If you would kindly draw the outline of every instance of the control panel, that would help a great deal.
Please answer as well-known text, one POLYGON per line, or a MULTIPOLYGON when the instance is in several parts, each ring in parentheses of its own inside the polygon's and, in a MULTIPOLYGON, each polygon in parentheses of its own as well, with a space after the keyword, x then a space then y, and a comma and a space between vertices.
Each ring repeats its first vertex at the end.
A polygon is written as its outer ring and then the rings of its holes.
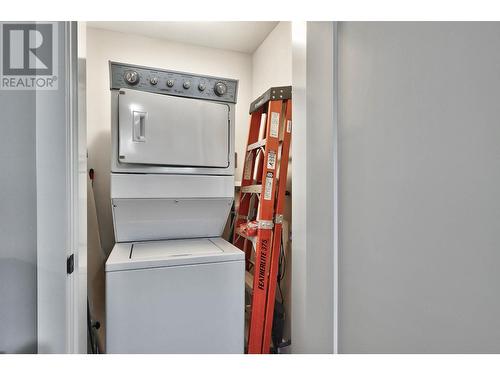
POLYGON ((120 89, 125 88, 164 94, 193 98, 236 103, 238 80, 221 78, 167 70, 110 62, 110 69, 111 89, 120 89))

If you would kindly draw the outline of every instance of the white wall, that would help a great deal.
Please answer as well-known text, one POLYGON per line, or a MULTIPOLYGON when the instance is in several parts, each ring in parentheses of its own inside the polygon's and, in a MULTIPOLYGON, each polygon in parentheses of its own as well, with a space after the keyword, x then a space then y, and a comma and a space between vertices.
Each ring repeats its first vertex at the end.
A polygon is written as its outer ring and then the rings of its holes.
POLYGON ((291 22, 280 22, 262 43, 252 55, 252 98, 255 99, 264 92, 271 86, 282 86, 291 85, 292 81, 292 63, 291 26, 291 22))
POLYGON ((110 97, 108 60, 175 70, 239 79, 238 100, 236 107, 236 151, 239 153, 235 179, 240 179, 248 126, 248 108, 252 98, 252 58, 249 54, 182 44, 156 39, 97 29, 90 27, 87 31, 87 53, 88 145, 88 166, 96 171, 94 186, 102 244, 105 251, 109 253, 113 244, 113 231, 111 214, 109 184, 111 147, 110 132, 110 97))

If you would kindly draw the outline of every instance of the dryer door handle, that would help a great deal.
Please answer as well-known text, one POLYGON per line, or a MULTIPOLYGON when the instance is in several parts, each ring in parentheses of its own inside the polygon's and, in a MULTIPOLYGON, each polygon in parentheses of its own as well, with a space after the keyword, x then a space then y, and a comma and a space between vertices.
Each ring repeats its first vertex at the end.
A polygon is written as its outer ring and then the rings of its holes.
POLYGON ((133 141, 136 142, 144 142, 146 141, 145 136, 145 128, 146 122, 147 112, 145 112, 133 111, 133 125, 132 123, 133 129, 133 141))

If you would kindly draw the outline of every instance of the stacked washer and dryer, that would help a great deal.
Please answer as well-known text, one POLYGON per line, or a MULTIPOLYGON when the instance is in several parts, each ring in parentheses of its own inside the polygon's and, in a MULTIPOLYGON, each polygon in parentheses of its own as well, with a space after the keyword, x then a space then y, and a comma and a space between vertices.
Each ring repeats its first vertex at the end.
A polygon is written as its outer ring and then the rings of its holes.
POLYGON ((111 353, 244 353, 244 253, 221 238, 233 201, 234 193, 234 122, 238 82, 234 80, 110 62, 112 121, 111 199, 116 243, 106 263, 106 352, 111 353))

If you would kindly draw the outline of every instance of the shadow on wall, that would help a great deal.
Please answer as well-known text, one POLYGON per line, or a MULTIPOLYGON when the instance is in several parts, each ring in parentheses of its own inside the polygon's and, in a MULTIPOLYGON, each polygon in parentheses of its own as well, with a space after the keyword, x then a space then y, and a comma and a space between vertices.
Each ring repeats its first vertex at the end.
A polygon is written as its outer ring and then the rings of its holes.
POLYGON ((103 250, 107 258, 115 243, 113 227, 110 193, 111 141, 111 135, 110 131, 100 131, 99 134, 88 147, 88 169, 93 168, 95 172, 93 186, 97 215, 100 239, 103 250))
POLYGON ((111 141, 110 130, 100 132, 88 146, 88 169, 94 169, 94 178, 91 191, 88 198, 88 264, 89 268, 88 287, 89 300, 92 318, 100 322, 101 327, 97 332, 98 345, 101 351, 105 351, 105 331, 106 327, 105 316, 105 288, 104 284, 105 276, 105 263, 115 243, 112 217, 110 193, 111 141))
POLYGON ((93 189, 89 177, 87 183, 87 199, 88 205, 87 224, 88 248, 87 287, 89 304, 90 318, 95 322, 99 322, 101 328, 97 330, 97 346, 100 352, 104 352, 105 343, 105 266, 106 256, 102 249, 99 232, 93 189))

